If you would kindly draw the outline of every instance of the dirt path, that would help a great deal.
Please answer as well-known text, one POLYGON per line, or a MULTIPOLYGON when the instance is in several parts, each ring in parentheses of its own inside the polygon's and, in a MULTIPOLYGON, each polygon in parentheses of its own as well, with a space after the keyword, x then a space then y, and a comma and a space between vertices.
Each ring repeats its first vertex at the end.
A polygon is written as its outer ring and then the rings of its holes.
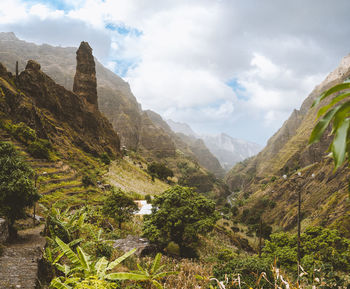
POLYGON ((17 288, 32 289, 36 288, 37 282, 38 261, 42 256, 42 250, 45 244, 45 238, 40 235, 40 233, 45 226, 41 225, 36 227, 24 230, 19 232, 19 238, 14 242, 7 245, 4 250, 3 254, 0 258, 0 289, 8 289, 17 288))

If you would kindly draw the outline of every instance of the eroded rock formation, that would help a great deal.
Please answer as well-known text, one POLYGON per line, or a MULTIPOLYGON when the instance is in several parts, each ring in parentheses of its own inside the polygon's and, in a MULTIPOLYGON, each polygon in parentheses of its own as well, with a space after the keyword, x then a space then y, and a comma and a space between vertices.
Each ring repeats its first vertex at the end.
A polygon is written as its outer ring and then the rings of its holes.
POLYGON ((94 109, 98 109, 97 96, 97 85, 95 63, 94 58, 92 54, 92 49, 87 42, 82 41, 80 46, 76 53, 77 57, 76 56, 77 61, 76 72, 74 79, 73 92, 85 99, 90 107, 94 109))

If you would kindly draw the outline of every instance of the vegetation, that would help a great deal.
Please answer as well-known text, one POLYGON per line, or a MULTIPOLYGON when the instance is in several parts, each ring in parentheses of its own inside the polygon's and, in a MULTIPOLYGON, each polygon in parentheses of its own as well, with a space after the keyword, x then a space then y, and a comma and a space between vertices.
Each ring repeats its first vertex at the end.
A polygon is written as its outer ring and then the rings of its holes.
POLYGON ((332 129, 331 134, 334 135, 333 141, 331 143, 329 149, 332 153, 336 169, 342 165, 346 159, 350 160, 350 100, 343 101, 350 98, 350 82, 344 82, 344 83, 333 86, 322 94, 314 101, 313 106, 317 105, 325 98, 339 94, 331 100, 329 104, 325 105, 319 109, 317 116, 318 118, 322 117, 314 128, 310 137, 309 143, 311 144, 319 141, 331 123, 332 129))
POLYGON ((133 199, 128 196, 119 188, 117 189, 112 189, 111 193, 106 197, 103 208, 103 213, 107 216, 113 218, 118 224, 120 229, 123 222, 129 220, 134 213, 139 209, 133 200, 133 199))
POLYGON ((173 177, 174 175, 173 171, 161 163, 152 162, 148 167, 148 172, 152 177, 152 178, 156 177, 160 179, 161 180, 166 181, 168 177, 173 177))
POLYGON ((10 143, 2 142, 0 144, 0 168, 1 166, 0 175, 0 214, 6 217, 9 221, 10 226, 12 226, 16 220, 25 216, 25 208, 33 205, 39 198, 39 196, 34 185, 34 172, 23 160, 13 146, 10 143))
POLYGON ((165 247, 172 241, 179 245, 180 249, 181 255, 185 256, 189 256, 193 255, 193 250, 198 239, 198 234, 204 234, 211 231, 218 218, 215 208, 215 203, 198 194, 191 188, 176 186, 156 197, 152 202, 153 206, 151 215, 145 216, 143 231, 145 236, 162 247, 165 247))
MULTIPOLYGON (((341 274, 337 274, 337 272, 342 272, 347 273, 350 269, 350 240, 342 237, 338 231, 334 229, 330 229, 319 227, 309 227, 301 235, 301 265, 310 277, 314 274, 315 269, 322 269, 322 272, 330 281, 331 277, 338 280, 338 284, 341 280, 341 274)), ((265 242, 265 246, 263 250, 263 257, 267 257, 272 262, 276 257, 277 265, 294 274, 297 270, 297 253, 296 246, 298 236, 286 233, 276 233, 271 235, 271 240, 265 242)))

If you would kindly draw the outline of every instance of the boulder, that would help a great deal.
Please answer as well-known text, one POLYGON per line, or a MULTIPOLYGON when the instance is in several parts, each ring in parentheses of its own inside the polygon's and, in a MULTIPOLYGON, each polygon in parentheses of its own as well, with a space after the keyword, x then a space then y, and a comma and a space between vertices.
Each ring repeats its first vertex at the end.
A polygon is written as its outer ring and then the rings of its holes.
POLYGON ((137 249, 135 253, 135 255, 140 256, 144 256, 156 252, 157 247, 149 242, 149 240, 145 238, 141 238, 137 236, 128 235, 127 238, 123 239, 116 240, 114 244, 113 245, 114 248, 118 248, 120 250, 124 252, 128 252, 133 249, 135 248, 137 249))

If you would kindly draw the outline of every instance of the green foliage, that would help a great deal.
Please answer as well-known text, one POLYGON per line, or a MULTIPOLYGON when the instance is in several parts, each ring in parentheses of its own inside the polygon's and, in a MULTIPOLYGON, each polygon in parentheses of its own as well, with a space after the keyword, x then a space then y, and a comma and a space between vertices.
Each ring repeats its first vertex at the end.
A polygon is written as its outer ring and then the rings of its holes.
POLYGON ((12 125, 11 130, 12 134, 20 141, 26 144, 27 144, 36 140, 37 137, 36 134, 35 130, 32 129, 24 123, 22 122, 20 122, 20 123, 12 125))
POLYGON ((100 158, 101 160, 105 165, 109 165, 111 162, 111 160, 109 156, 106 152, 105 152, 101 154, 100 158))
POLYGON ((350 95, 349 88, 350 90, 350 82, 344 82, 344 83, 336 85, 326 91, 322 94, 314 101, 313 106, 317 105, 324 99, 330 96, 334 97, 330 103, 324 106, 319 109, 317 117, 321 118, 312 131, 309 142, 311 144, 319 141, 330 124, 332 125, 332 130, 331 134, 334 135, 333 141, 331 143, 329 149, 332 153, 335 165, 335 169, 339 168, 343 164, 346 159, 350 160, 350 100, 344 101, 345 99, 349 99, 350 95), (336 96, 333 95, 338 93, 341 93, 336 96))
POLYGON ((94 175, 90 173, 87 173, 82 176, 82 183, 85 188, 89 187, 90 186, 95 186, 96 184, 96 176, 94 176, 94 175))
POLYGON ((44 210, 46 217, 46 235, 52 239, 54 239, 57 237, 64 241, 64 242, 69 243, 79 238, 80 238, 82 230, 86 224, 85 222, 86 216, 85 207, 72 213, 69 208, 62 210, 54 206, 48 209, 43 206, 42 207, 44 210))
POLYGON ((167 180, 168 177, 173 177, 174 175, 173 171, 161 163, 152 162, 148 167, 148 172, 152 177, 154 176, 160 179, 161 180, 167 180))
POLYGON ((128 221, 131 217, 138 209, 138 208, 133 199, 128 196, 119 188, 117 189, 113 189, 110 194, 106 197, 102 211, 107 216, 113 218, 119 225, 120 229, 122 222, 128 221))
POLYGON ((153 284, 157 289, 163 289, 163 286, 158 282, 163 278, 170 275, 179 273, 174 271, 163 272, 164 265, 161 265, 161 258, 162 254, 158 253, 155 258, 152 264, 148 268, 146 267, 142 268, 140 264, 137 264, 138 270, 130 273, 127 272, 123 273, 113 273, 109 275, 116 280, 135 280, 145 282, 149 284, 153 284))
POLYGON ((39 198, 39 196, 34 185, 34 172, 23 160, 18 154, 14 147, 10 143, 0 142, 0 214, 5 216, 9 220, 11 227, 15 220, 25 216, 25 208, 33 205, 39 198))
MULTIPOLYGON (((213 271, 214 276, 219 280, 224 280, 227 276, 228 280, 226 288, 228 289, 233 288, 256 288, 257 281, 262 273, 265 272, 267 280, 273 280, 273 272, 270 270, 272 269, 270 260, 265 259, 261 259, 255 256, 250 256, 245 258, 239 257, 235 257, 225 262, 223 261, 218 264, 214 266, 213 271)), ((272 284, 268 283, 264 278, 260 280, 259 288, 274 288, 272 284)))
POLYGON ((167 190, 153 200, 152 214, 145 216, 143 229, 144 235, 154 242, 165 248, 169 242, 173 241, 179 245, 182 255, 187 255, 187 249, 192 247, 198 239, 198 234, 205 234, 213 229, 213 227, 217 220, 218 216, 215 210, 215 203, 198 194, 191 188, 176 186, 167 190))
MULTIPOLYGON (((345 238, 341 237, 339 231, 320 227, 309 227, 301 235, 301 264, 305 270, 311 273, 315 268, 326 267, 330 270, 348 272, 350 269, 350 240, 345 238)), ((296 271, 297 255, 296 248, 297 240, 297 236, 284 233, 276 233, 271 235, 271 241, 266 241, 263 251, 263 256, 268 257, 271 259, 277 258, 278 265, 290 271, 296 271)))
POLYGON ((60 271, 62 272, 64 276, 58 277, 52 280, 50 287, 53 288, 90 288, 83 286, 87 284, 93 288, 116 288, 116 284, 112 281, 118 280, 131 279, 129 278, 121 278, 121 276, 116 276, 117 273, 108 273, 137 250, 135 248, 110 263, 104 256, 95 261, 92 257, 85 253, 83 249, 79 246, 77 248, 75 253, 68 244, 56 237, 55 240, 62 253, 53 261, 53 265, 60 271), (63 263, 59 263, 60 259, 64 256, 69 260, 69 265, 63 263))
POLYGON ((38 158, 49 159, 50 157, 50 153, 51 145, 49 141, 44 139, 37 139, 29 144, 28 149, 28 151, 33 157, 38 158))

